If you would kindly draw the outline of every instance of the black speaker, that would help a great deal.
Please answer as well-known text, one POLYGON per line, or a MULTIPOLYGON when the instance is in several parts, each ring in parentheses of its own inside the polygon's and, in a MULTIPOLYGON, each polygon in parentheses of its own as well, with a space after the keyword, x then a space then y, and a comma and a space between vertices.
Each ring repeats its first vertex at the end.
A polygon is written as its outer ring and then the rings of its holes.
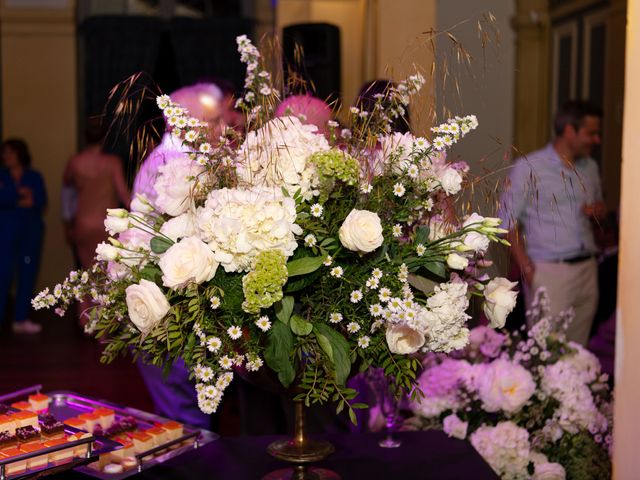
MULTIPOLYGON (((292 70, 307 83, 307 90, 322 99, 335 100, 340 97, 341 89, 341 80, 340 30, 337 26, 325 23, 293 24, 283 29, 283 57, 286 72, 287 68, 292 70), (296 52, 297 46, 302 48, 303 55, 300 59, 296 52)), ((293 91, 289 93, 301 93, 298 91, 293 91)))

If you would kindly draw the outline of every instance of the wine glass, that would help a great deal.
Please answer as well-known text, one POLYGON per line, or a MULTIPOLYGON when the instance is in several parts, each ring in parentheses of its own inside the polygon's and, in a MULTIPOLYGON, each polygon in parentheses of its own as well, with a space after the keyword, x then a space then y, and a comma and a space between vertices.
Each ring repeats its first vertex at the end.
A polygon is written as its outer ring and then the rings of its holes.
POLYGON ((382 369, 371 369, 368 376, 370 384, 375 394, 376 400, 385 421, 385 438, 378 443, 380 447, 387 448, 396 448, 401 445, 401 441, 394 437, 393 435, 396 430, 399 413, 400 401, 396 397, 393 386, 393 382, 386 378, 382 369))

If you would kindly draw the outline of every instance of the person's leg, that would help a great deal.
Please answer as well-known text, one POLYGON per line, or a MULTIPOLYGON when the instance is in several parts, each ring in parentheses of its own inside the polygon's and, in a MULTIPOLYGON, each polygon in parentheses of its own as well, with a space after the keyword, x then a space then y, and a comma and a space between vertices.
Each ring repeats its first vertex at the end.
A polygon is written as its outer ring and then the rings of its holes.
POLYGON ((588 342, 592 324, 597 306, 598 300, 597 267, 596 259, 592 259, 575 265, 571 265, 572 275, 568 282, 571 285, 574 292, 574 308, 575 316, 567 331, 567 340, 577 342, 586 347, 588 342))
POLYGON ((15 320, 18 324, 28 319, 31 311, 31 300, 34 294, 34 290, 39 269, 43 234, 43 229, 41 225, 35 225, 28 230, 28 234, 21 238, 18 250, 18 274, 16 290, 15 311, 15 320))
MULTIPOLYGON (((534 277, 531 285, 529 285, 525 293, 527 308, 530 308, 531 303, 538 288, 545 287, 549 301, 550 315, 555 315, 572 307, 574 298, 571 290, 572 286, 568 284, 567 279, 571 278, 571 266, 563 263, 543 262, 536 262, 534 277)), ((532 325, 528 323, 530 329, 532 325)))

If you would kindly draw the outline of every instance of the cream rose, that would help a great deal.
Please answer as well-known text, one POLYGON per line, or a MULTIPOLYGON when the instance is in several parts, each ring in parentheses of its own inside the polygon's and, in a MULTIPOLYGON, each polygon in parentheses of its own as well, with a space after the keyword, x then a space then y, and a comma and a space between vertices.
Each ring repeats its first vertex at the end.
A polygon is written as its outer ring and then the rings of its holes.
POLYGON ((511 362, 505 359, 497 359, 488 365, 483 374, 478 376, 476 380, 478 394, 483 403, 485 410, 489 412, 496 412, 500 410, 510 413, 514 413, 520 410, 536 390, 536 385, 530 373, 523 366, 511 362))
POLYGON ((192 281, 198 284, 212 279, 216 271, 219 264, 215 259, 214 255, 209 246, 196 237, 188 237, 173 245, 163 254, 158 263, 163 273, 162 279, 165 286, 172 288, 182 288, 192 281))
POLYGON ((387 327, 386 334, 387 343, 391 352, 398 354, 409 354, 414 353, 420 349, 425 343, 425 338, 424 334, 405 325, 391 325, 387 327))
POLYGON ((535 465, 535 470, 533 475, 532 480, 566 480, 566 473, 564 468, 561 464, 557 463, 548 462, 546 463, 539 463, 535 465))
POLYGON ((460 191, 462 182, 462 177, 458 171, 450 167, 448 167, 443 169, 437 173, 438 179, 443 189, 447 194, 452 195, 457 193, 460 191))
POLYGON ((463 422, 456 414, 451 414, 443 419, 443 430, 448 436, 464 440, 467 435, 468 426, 468 422, 463 422))
POLYGON ((483 311, 490 321, 491 328, 502 328, 505 324, 507 315, 512 311, 515 306, 518 293, 512 290, 517 284, 516 282, 511 282, 504 278, 500 277, 496 277, 487 284, 484 290, 485 301, 483 305, 483 311))
POLYGON ((148 280, 142 279, 139 284, 133 284, 126 288, 126 302, 130 319, 142 334, 148 334, 165 316, 170 309, 170 305, 160 288, 154 283, 148 280))
POLYGON ((373 251, 378 248, 382 244, 384 240, 380 218, 376 213, 365 210, 359 210, 353 209, 345 219, 339 230, 339 237, 341 242, 344 247, 350 250, 365 253, 373 251))

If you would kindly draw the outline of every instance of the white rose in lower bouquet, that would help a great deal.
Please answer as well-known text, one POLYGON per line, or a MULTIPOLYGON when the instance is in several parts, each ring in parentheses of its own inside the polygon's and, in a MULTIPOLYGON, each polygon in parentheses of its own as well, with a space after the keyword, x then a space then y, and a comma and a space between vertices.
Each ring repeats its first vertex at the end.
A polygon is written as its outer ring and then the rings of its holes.
POLYGON ((154 283, 148 280, 142 279, 139 284, 135 284, 131 285, 126 288, 126 301, 129 317, 131 321, 143 334, 147 334, 163 319, 170 309, 170 305, 160 288, 154 283))
POLYGON ((212 279, 218 267, 218 263, 215 259, 214 254, 208 246, 197 237, 188 237, 171 246, 162 256, 158 263, 163 274, 162 279, 165 286, 172 288, 180 288, 184 287, 191 282, 198 284, 212 279))
POLYGON ((398 354, 409 354, 417 352, 425 343, 425 336, 420 332, 405 325, 392 325, 387 328, 386 335, 387 344, 391 352, 398 354))
POLYGON ((516 282, 511 282, 502 277, 498 277, 490 281, 485 287, 484 293, 485 301, 483 306, 483 310, 491 322, 490 326, 494 328, 502 328, 505 324, 507 315, 512 311, 516 304, 517 294, 513 289, 517 284, 516 282))
POLYGON ((376 213, 364 210, 359 210, 353 209, 345 219, 339 231, 339 237, 342 244, 349 250, 366 253, 376 250, 383 242, 382 228, 380 218, 376 213))

